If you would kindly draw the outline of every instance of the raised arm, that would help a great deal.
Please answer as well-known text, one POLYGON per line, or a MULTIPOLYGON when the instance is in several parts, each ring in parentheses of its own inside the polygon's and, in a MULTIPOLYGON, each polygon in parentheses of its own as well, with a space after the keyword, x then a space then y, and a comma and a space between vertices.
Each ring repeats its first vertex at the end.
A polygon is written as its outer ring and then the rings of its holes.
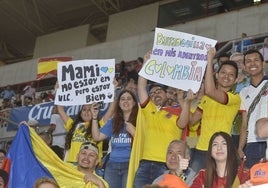
POLYGON ((185 99, 184 100, 180 100, 182 101, 181 104, 182 110, 180 116, 177 121, 177 125, 181 128, 185 128, 188 125, 193 125, 199 121, 201 120, 202 116, 202 112, 199 110, 194 110, 196 111, 192 113, 191 110, 191 102, 198 96, 195 94, 190 90, 189 90, 185 99))
POLYGON ((116 91, 115 93, 117 86, 118 88, 118 83, 116 79, 113 80, 114 88, 114 101, 109 104, 109 107, 107 111, 102 118, 103 122, 105 123, 113 116, 115 108, 117 101, 116 91))
MULTIPOLYGON (((138 81, 138 85, 137 87, 139 99, 140 103, 143 104, 148 98, 148 94, 146 89, 147 85, 147 79, 143 78, 144 77, 139 76, 138 81)), ((146 62, 147 62, 150 57, 151 53, 149 52, 147 52, 144 57, 144 59, 143 66, 144 66, 146 62)))
POLYGON ((91 105, 92 121, 92 136, 95 141, 101 141, 107 138, 107 136, 100 132, 98 123, 98 119, 99 107, 97 103, 95 103, 91 105))
POLYGON ((214 80, 213 67, 213 60, 216 53, 216 49, 214 48, 210 48, 207 53, 207 66, 205 76, 205 94, 210 97, 219 102, 219 103, 223 103, 226 102, 226 95, 224 91, 216 88, 216 84, 214 80))
POLYGON ((57 109, 60 116, 64 123, 66 124, 69 118, 69 117, 65 111, 63 106, 57 105, 57 109))
MULTIPOLYGON (((66 124, 69 118, 70 118, 67 114, 64 109, 64 106, 57 105, 56 107, 59 114, 64 123, 66 124)), ((59 87, 58 82, 56 82, 54 88, 55 92, 56 94, 56 92, 59 87)))
POLYGON ((180 100, 182 110, 180 116, 177 121, 177 125, 181 128, 185 128, 191 121, 192 117, 192 114, 190 110, 191 106, 191 101, 197 96, 191 91, 193 90, 189 90, 185 99, 183 101, 180 96, 181 96, 181 91, 179 90, 177 90, 177 94, 178 100, 180 100))
POLYGON ((184 97, 183 99, 184 95, 184 91, 179 89, 176 89, 177 100, 180 106, 181 105, 182 105, 184 101, 184 97))

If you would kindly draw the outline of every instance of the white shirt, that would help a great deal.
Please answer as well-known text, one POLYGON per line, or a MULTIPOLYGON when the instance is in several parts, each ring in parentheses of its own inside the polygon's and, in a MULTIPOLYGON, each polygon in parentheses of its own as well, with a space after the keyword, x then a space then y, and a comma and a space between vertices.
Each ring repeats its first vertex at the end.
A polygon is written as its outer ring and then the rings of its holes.
POLYGON ((62 148, 64 148, 65 142, 65 137, 66 135, 64 133, 66 133, 66 131, 64 127, 64 123, 59 114, 53 114, 51 115, 50 124, 52 124, 56 125, 55 130, 54 129, 52 136, 53 134, 53 141, 52 145, 57 145, 62 148), (59 136, 56 134, 62 134, 62 132, 65 135, 59 135, 59 136))
MULTIPOLYGON (((247 111, 247 113, 251 104, 262 88, 263 86, 267 81, 268 80, 264 80, 256 87, 255 87, 252 85, 250 85, 242 89, 240 93, 241 99, 241 103, 240 110, 247 111)), ((261 107, 261 103, 259 102, 256 106, 253 112, 251 113, 248 124, 248 136, 247 143, 251 143, 258 142, 266 141, 266 139, 261 139, 258 137, 257 136, 255 132, 255 125, 257 120, 260 119, 259 114, 260 109, 261 107)), ((264 95, 266 96, 262 96, 260 101, 263 101, 262 97, 268 97, 268 95, 264 95)))

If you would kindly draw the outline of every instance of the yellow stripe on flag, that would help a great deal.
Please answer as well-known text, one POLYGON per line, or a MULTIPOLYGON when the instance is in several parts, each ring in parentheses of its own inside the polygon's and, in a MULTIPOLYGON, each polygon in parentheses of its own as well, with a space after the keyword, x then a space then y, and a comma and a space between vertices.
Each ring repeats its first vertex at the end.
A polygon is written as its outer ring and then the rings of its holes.
POLYGON ((141 160, 143 150, 144 136, 144 124, 145 118, 142 113, 142 111, 139 107, 137 118, 136 128, 136 132, 134 137, 133 144, 131 152, 130 162, 129 166, 127 182, 127 188, 131 188, 135 187, 133 186, 136 170, 138 169, 140 158, 141 160))
POLYGON ((57 63, 60 62, 56 60, 52 60, 50 61, 44 62, 40 62, 38 63, 38 67, 37 74, 41 74, 48 73, 54 70, 57 70, 57 63))
MULTIPOLYGON (((71 167, 60 159, 42 139, 31 127, 30 129, 30 133, 32 144, 33 150, 37 158, 50 172, 61 188, 98 188, 98 186, 97 186, 91 182, 87 184, 85 184, 84 179, 84 174, 75 169, 71 167)), ((106 188, 109 188, 109 186, 105 181, 106 188)))

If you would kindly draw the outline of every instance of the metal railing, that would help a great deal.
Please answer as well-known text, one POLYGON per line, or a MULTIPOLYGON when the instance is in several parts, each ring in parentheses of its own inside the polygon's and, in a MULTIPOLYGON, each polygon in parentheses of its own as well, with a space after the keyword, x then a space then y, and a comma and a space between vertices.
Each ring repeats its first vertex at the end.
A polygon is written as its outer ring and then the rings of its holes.
POLYGON ((241 47, 242 53, 250 49, 259 49, 263 47, 263 44, 264 38, 268 37, 268 33, 264 33, 262 34, 255 35, 245 38, 243 38, 231 40, 228 42, 223 46, 219 49, 217 50, 216 57, 223 53, 228 53, 233 54, 231 53, 237 52, 237 46, 240 42, 241 43, 241 47), (249 45, 243 45, 243 41, 245 40, 251 40, 252 43, 249 45))

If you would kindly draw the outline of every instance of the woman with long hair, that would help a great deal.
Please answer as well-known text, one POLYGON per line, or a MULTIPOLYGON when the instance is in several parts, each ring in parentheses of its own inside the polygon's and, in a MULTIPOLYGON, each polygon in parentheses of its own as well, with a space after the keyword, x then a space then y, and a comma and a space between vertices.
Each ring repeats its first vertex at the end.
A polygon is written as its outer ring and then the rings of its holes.
MULTIPOLYGON (((92 141, 99 146, 99 151, 102 151, 102 143, 97 143, 93 141, 91 131, 92 114, 91 111, 91 104, 85 104, 87 105, 83 105, 81 109, 74 119, 74 120, 70 117, 67 114, 64 110, 64 106, 57 106, 58 112, 60 115, 65 124, 64 126, 67 131, 67 133, 65 143, 65 152, 66 150, 64 162, 76 163, 77 159, 76 158, 80 148, 81 144, 88 141, 92 141)), ((99 152, 99 158, 103 157, 102 156, 102 152, 99 152)))
POLYGON ((115 112, 112 119, 108 120, 104 126, 100 130, 96 119, 97 115, 93 116, 92 125, 92 136, 95 141, 101 141, 109 137, 111 144, 111 149, 110 156, 105 169, 104 174, 104 178, 108 183, 111 188, 125 188, 127 181, 128 170, 130 155, 132 142, 135 132, 136 121, 138 109, 138 104, 136 100, 135 95, 129 90, 123 90, 119 95, 116 104, 115 108, 115 112))
MULTIPOLYGON (((94 114, 98 113, 100 105, 98 104, 97 103, 97 108, 91 104, 84 104, 86 105, 82 105, 82 107, 78 114, 76 116, 74 120, 66 113, 63 106, 57 106, 57 109, 59 114, 65 125, 64 126, 67 131, 67 133, 65 143, 65 156, 64 160, 65 162, 69 162, 75 164, 77 164, 77 158, 76 158, 80 148, 81 144, 88 141, 92 142, 98 146, 99 154, 99 162, 101 162, 102 154, 103 156, 102 149, 102 142, 94 142, 91 131, 91 126, 94 114)), ((104 125, 112 115, 114 111, 115 102, 111 102, 107 111, 100 120, 98 120, 98 117, 94 117, 95 119, 99 121, 100 124, 100 125, 104 125)), ((117 87, 118 82, 114 79, 113 83, 115 88, 117 87)), ((58 87, 58 83, 56 83, 55 88, 56 90, 58 87)))
POLYGON ((249 179, 249 171, 243 169, 243 165, 240 166, 240 162, 238 154, 230 135, 224 132, 217 132, 212 135, 209 144, 208 152, 206 160, 206 168, 199 171, 199 173, 194 180, 190 188, 226 188, 237 187, 244 182, 249 179))

